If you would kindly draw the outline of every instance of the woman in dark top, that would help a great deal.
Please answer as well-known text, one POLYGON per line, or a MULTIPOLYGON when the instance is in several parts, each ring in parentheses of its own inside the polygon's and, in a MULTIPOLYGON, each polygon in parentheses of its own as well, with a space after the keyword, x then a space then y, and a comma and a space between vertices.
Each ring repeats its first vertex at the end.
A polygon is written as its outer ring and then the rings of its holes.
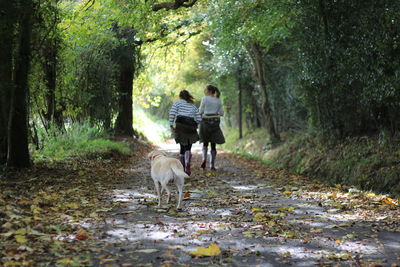
POLYGON ((220 92, 218 88, 212 85, 208 85, 204 91, 205 96, 202 99, 200 106, 200 113, 202 116, 202 120, 200 126, 200 142, 203 142, 202 157, 202 161, 201 168, 205 169, 207 160, 208 146, 209 142, 211 145, 211 160, 210 164, 211 170, 215 170, 215 163, 217 152, 216 148, 216 144, 221 144, 225 143, 225 139, 223 134, 220 128, 220 117, 224 115, 223 106, 220 99, 220 92))

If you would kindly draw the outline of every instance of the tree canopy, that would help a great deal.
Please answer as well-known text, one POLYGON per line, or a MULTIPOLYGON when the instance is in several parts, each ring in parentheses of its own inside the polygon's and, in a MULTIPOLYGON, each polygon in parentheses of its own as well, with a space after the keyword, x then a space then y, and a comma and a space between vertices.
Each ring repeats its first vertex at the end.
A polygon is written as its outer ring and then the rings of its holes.
POLYGON ((11 166, 29 166, 29 143, 40 148, 39 128, 65 130, 70 123, 86 121, 112 132, 131 135, 136 134, 132 126, 132 105, 141 105, 164 118, 169 106, 180 90, 188 88, 199 100, 205 85, 214 83, 221 89, 223 102, 227 111, 226 124, 232 126, 242 125, 237 113, 243 113, 245 126, 249 129, 264 127, 271 137, 271 142, 279 141, 281 133, 290 130, 312 129, 328 137, 337 138, 383 132, 398 134, 400 109, 399 68, 399 29, 400 3, 394 0, 379 2, 374 1, 286 0, 245 0, 241 1, 221 0, 210 1, 204 0, 147 1, 135 0, 92 0, 84 1, 62 0, 41 1, 33 0, 20 0, 1 4, 2 65, 0 69, 1 114, 0 127, 0 160, 11 166), (16 162, 12 156, 18 154, 16 162))

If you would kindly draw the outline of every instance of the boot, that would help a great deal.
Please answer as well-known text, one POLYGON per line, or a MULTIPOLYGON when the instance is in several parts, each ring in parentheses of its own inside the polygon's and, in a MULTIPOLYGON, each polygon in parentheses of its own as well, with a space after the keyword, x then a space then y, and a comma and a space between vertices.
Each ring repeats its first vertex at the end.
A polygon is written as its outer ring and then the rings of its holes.
POLYGON ((206 167, 207 158, 208 148, 207 146, 203 146, 202 151, 202 159, 201 168, 204 170, 206 167))
POLYGON ((215 162, 217 153, 217 150, 213 150, 212 148, 211 153, 211 170, 216 170, 215 166, 215 162))
POLYGON ((183 167, 185 168, 185 158, 184 154, 180 154, 180 155, 179 159, 183 167))
POLYGON ((191 172, 190 167, 190 163, 192 155, 190 151, 186 151, 184 155, 185 162, 185 166, 184 169, 185 169, 185 173, 187 173, 190 177, 191 172))

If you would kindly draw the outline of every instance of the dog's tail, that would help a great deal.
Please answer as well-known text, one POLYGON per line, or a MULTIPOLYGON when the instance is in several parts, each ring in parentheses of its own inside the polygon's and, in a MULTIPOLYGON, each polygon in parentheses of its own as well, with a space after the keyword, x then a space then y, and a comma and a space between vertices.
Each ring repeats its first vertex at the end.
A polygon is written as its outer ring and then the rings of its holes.
POLYGON ((185 178, 189 178, 189 175, 184 172, 183 168, 179 168, 179 167, 174 165, 171 169, 172 169, 173 173, 177 176, 185 178))

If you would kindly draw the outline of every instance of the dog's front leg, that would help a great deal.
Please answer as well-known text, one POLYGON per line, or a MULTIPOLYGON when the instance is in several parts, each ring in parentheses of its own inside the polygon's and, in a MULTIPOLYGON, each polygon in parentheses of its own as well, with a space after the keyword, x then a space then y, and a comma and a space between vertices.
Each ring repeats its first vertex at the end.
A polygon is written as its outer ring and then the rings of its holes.
POLYGON ((158 205, 160 208, 161 204, 161 198, 160 187, 158 181, 154 181, 155 186, 158 198, 158 205))

